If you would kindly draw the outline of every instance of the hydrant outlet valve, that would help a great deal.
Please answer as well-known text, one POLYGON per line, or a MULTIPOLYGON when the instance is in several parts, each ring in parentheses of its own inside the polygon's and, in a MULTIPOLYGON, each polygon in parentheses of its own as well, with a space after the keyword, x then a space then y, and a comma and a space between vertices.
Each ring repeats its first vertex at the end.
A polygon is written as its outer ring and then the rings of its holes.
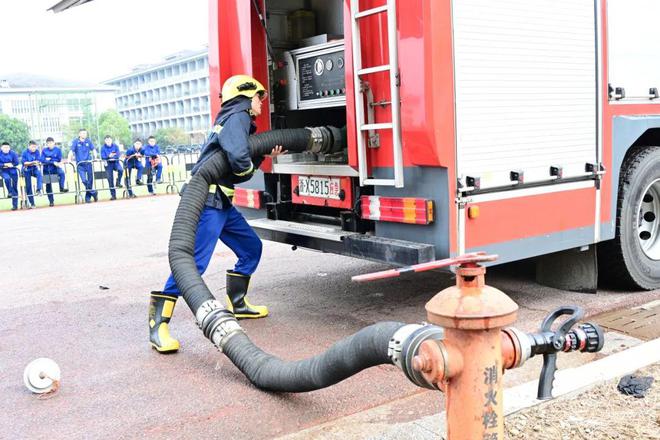
POLYGON ((604 344, 604 335, 602 329, 595 323, 583 323, 573 328, 584 315, 584 311, 579 306, 562 306, 551 312, 543 321, 539 332, 533 333, 524 333, 514 329, 505 329, 506 333, 516 338, 520 345, 528 353, 517 366, 521 366, 527 358, 540 354, 543 354, 543 365, 540 377, 537 396, 538 400, 546 400, 551 399, 556 370, 557 353, 575 351, 592 353, 600 351, 604 344), (566 319, 558 325, 557 330, 552 330, 553 325, 559 317, 569 315, 566 319))

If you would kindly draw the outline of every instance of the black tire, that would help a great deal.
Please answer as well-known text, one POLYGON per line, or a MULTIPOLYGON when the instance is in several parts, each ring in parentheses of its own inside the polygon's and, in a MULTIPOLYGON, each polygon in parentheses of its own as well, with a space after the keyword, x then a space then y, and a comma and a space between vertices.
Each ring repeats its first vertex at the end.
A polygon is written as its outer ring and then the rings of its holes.
POLYGON ((643 251, 638 238, 638 232, 639 204, 649 186, 656 180, 660 179, 660 146, 640 147, 629 153, 622 165, 618 191, 616 218, 616 234, 614 239, 599 244, 598 251, 599 276, 606 285, 627 289, 653 289, 660 288, 660 260, 650 259, 643 251))

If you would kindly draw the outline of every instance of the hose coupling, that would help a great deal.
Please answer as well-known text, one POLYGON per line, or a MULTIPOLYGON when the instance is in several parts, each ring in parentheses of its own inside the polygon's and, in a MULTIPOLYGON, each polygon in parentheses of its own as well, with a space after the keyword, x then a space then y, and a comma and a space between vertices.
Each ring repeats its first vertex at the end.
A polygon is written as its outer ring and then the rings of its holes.
POLYGON ((402 370, 408 379, 415 384, 421 387, 435 390, 437 387, 426 380, 422 374, 413 367, 413 360, 419 353, 420 347, 422 343, 428 340, 440 340, 444 339, 444 328, 438 326, 426 324, 410 324, 404 326, 397 330, 388 343, 388 355, 393 364, 402 370))
POLYGON ((508 364, 505 361, 505 368, 509 369, 521 367, 525 362, 533 356, 532 351, 532 344, 528 334, 514 327, 508 327, 503 329, 502 328, 502 333, 507 340, 510 341, 510 345, 512 353, 507 356, 503 355, 503 359, 512 359, 508 364))
POLYGON ((198 325, 208 339, 222 352, 225 345, 230 338, 239 332, 245 332, 231 312, 220 302, 216 300, 208 300, 201 305, 196 313, 196 318, 198 325))
POLYGON ((338 152, 345 148, 345 141, 343 136, 341 130, 335 127, 327 126, 320 126, 318 127, 306 127, 310 132, 310 136, 308 150, 314 153, 318 153, 329 154, 338 152))

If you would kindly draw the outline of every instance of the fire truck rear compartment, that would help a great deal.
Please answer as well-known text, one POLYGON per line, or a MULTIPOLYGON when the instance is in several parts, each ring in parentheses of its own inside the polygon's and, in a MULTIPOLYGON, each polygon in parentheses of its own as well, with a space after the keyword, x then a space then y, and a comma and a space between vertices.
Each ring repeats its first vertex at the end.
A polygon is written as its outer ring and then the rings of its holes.
POLYGON ((265 3, 269 45, 269 64, 272 128, 333 127, 334 142, 342 146, 329 153, 304 152, 280 156, 273 162, 273 174, 266 176, 267 192, 273 196, 267 205, 269 219, 320 224, 354 232, 370 229, 369 224, 350 214, 360 192, 353 177, 356 173, 348 164, 348 153, 346 145, 346 82, 343 35, 343 2, 339 0, 267 0, 265 3), (339 185, 348 186, 341 194, 327 195, 313 191, 324 185, 336 189, 339 185), (306 191, 306 186, 310 186, 312 191, 306 191))
MULTIPOLYGON (((373 186, 359 186, 357 170, 349 165, 346 135, 347 115, 346 107, 347 79, 344 49, 344 2, 340 0, 265 0, 265 12, 268 34, 270 109, 272 128, 330 127, 335 140, 344 146, 340 149, 333 148, 331 153, 296 153, 278 157, 273 163, 272 173, 265 173, 266 205, 266 218, 251 219, 250 223, 262 238, 286 243, 297 246, 396 264, 413 264, 434 259, 436 250, 431 245, 374 236, 375 221, 361 219, 359 211, 361 196, 374 195, 373 186)), ((372 75, 387 75, 379 72, 372 75)))

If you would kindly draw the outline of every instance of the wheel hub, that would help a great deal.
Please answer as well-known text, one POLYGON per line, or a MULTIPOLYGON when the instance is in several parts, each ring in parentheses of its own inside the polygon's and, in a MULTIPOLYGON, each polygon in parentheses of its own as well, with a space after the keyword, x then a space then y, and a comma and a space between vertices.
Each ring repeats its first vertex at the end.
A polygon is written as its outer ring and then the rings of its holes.
POLYGON ((653 260, 660 260, 660 222, 659 218, 660 214, 660 179, 656 179, 647 187, 641 200, 640 200, 637 219, 637 235, 642 250, 647 257, 653 260))

